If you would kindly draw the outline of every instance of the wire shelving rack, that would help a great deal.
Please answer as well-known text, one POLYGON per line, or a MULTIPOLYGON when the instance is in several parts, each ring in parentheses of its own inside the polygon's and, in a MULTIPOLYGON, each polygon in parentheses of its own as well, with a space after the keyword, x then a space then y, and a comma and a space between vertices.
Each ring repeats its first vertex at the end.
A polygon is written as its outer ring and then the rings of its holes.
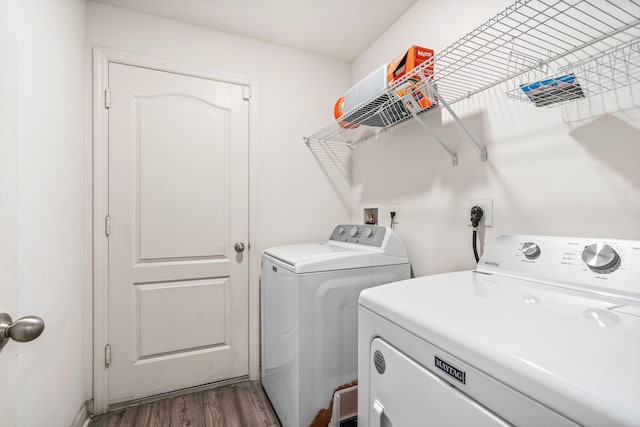
POLYGON ((423 63, 406 75, 305 139, 306 144, 328 143, 355 144, 408 119, 415 119, 450 153, 455 166, 458 158, 419 116, 431 108, 446 108, 480 151, 482 160, 487 160, 486 151, 466 128, 452 109, 453 104, 497 85, 508 82, 507 97, 533 103, 538 106, 558 105, 564 102, 636 84, 640 81, 640 0, 517 0, 513 4, 435 55, 430 62, 423 63), (411 79, 418 82, 410 91, 397 91, 399 86, 411 79), (416 101, 423 96, 431 101, 426 108, 416 101), (434 70, 433 74, 424 72, 431 66, 434 70))

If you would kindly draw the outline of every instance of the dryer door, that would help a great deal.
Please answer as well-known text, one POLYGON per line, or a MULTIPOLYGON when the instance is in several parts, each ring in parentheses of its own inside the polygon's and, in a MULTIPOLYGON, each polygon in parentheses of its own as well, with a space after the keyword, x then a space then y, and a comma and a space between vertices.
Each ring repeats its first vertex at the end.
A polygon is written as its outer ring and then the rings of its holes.
POLYGON ((371 358, 370 371, 370 387, 369 418, 371 427, 460 426, 490 427, 511 425, 503 420, 415 362, 380 338, 372 340, 370 355, 376 355, 371 358))

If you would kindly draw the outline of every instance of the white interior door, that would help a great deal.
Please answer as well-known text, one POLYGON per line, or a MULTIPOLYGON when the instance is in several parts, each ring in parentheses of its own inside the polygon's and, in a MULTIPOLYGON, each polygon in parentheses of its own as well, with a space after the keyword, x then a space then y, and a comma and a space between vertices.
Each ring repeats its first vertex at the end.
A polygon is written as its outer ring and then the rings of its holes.
MULTIPOLYGON (((17 300, 18 282, 16 228, 17 230, 17 221, 15 203, 15 189, 5 184, 15 184, 15 157, 11 158, 5 157, 0 161, 0 165, 5 166, 10 163, 10 168, 0 168, 0 237, 0 278, 0 313, 8 313, 14 321, 18 318, 17 300)), ((16 393, 20 380, 17 368, 17 343, 11 341, 6 343, 4 348, 0 350, 0 426, 6 426, 15 425, 17 401, 16 393)), ((6 153, 6 150, 0 150, 0 153, 6 153)))
MULTIPOLYGON (((17 99, 15 87, 11 88, 7 85, 0 70, 0 93, 4 94, 0 100, 0 153, 0 311, 9 314, 15 320, 19 317, 18 304, 18 287, 19 280, 17 256, 18 250, 17 239, 18 217, 17 198, 18 170, 16 117, 15 108, 17 99)), ((0 426, 16 425, 17 391, 21 378, 17 368, 18 342, 8 342, 0 352, 0 426)), ((4 20, 0 15, 0 23, 4 20)))
POLYGON ((243 97, 243 86, 110 62, 109 67, 109 246, 109 403, 115 403, 248 374, 248 256, 233 249, 236 242, 248 244, 248 102, 243 97))
MULTIPOLYGON (((17 36, 20 18, 20 8, 16 5, 4 2, 0 6, 0 49, 3 53, 3 65, 0 69, 0 275, 0 311, 9 314, 14 320, 19 317, 18 306, 19 277, 18 270, 18 151, 18 107, 19 103, 18 84, 19 64, 17 36)), ((18 374, 17 343, 8 342, 0 352, 0 426, 16 425, 17 389, 21 379, 18 374)))

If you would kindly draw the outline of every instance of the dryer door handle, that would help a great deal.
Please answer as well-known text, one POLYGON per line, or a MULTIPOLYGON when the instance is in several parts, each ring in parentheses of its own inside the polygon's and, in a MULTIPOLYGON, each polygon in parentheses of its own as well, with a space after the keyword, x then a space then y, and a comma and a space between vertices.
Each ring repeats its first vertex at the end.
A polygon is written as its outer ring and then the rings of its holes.
POLYGON ((381 427, 382 423, 382 419, 384 412, 384 407, 378 400, 374 400, 373 405, 373 416, 371 420, 370 421, 370 426, 373 427, 381 427))

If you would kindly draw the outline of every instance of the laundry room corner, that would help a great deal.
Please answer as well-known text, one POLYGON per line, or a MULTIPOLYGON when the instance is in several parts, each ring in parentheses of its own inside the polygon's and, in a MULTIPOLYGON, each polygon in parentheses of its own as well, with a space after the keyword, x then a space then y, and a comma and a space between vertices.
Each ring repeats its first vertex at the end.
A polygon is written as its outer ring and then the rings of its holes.
MULTIPOLYGON (((474 268, 475 264, 472 249, 468 205, 471 200, 486 199, 493 201, 493 226, 479 228, 481 248, 498 235, 515 232, 567 236, 586 236, 636 239, 640 237, 640 194, 638 187, 640 172, 631 159, 637 159, 640 123, 636 94, 627 88, 554 107, 540 107, 508 97, 514 83, 503 82, 459 101, 451 106, 468 132, 487 149, 488 161, 482 161, 479 152, 461 126, 442 108, 424 113, 420 118, 457 153, 458 165, 453 166, 449 155, 428 132, 413 119, 356 145, 353 151, 354 212, 352 220, 360 220, 362 207, 374 203, 381 205, 380 224, 390 225, 389 211, 392 205, 399 206, 395 229, 405 239, 416 276, 474 268)), ((434 1, 419 1, 353 62, 352 83, 357 82, 382 63, 388 62, 413 44, 432 48, 437 53, 512 4, 504 0, 486 2, 461 2, 464 13, 458 8, 446 8, 434 1)))

